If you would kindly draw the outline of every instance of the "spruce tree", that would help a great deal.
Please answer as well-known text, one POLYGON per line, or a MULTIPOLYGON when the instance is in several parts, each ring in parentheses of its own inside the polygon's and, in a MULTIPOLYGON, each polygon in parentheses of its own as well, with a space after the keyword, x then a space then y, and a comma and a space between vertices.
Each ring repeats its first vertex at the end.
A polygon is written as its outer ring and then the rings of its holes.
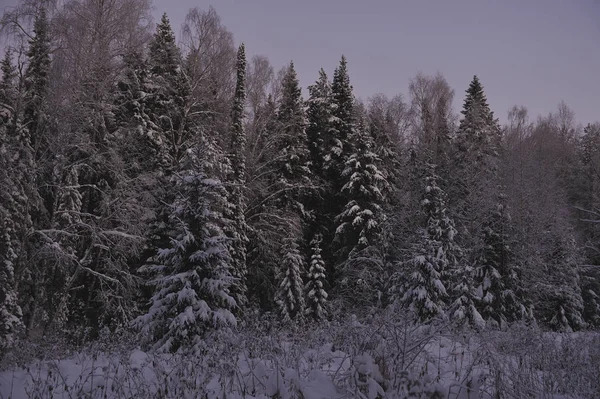
MULTIPOLYGON (((11 136, 7 133, 8 127, 0 122, 0 356, 12 346, 19 333, 23 330, 22 312, 17 300, 17 293, 15 289, 15 270, 24 256, 24 240, 29 231, 29 220, 26 211, 26 198, 21 191, 19 182, 14 180, 16 170, 11 155, 14 148, 11 136)), ((8 119, 12 119, 9 114, 8 119)))
POLYGON ((355 133, 356 125, 354 110, 354 98, 348 72, 346 59, 343 55, 339 65, 335 71, 331 88, 333 104, 330 133, 324 146, 324 166, 327 172, 328 177, 332 183, 334 192, 338 192, 345 183, 340 177, 342 172, 345 168, 347 158, 353 153, 354 149, 351 143, 352 137, 355 133))
POLYGON ((297 321, 304 315, 305 309, 304 292, 304 286, 302 278, 303 260, 299 250, 298 245, 292 237, 285 240, 281 250, 281 262, 279 267, 278 286, 276 294, 276 302, 279 308, 280 313, 284 322, 297 321))
POLYGON ((341 190, 342 197, 347 201, 341 213, 336 217, 335 242, 338 249, 338 260, 341 262, 371 245, 375 244, 381 231, 381 224, 385 218, 382 206, 384 198, 383 191, 387 183, 377 165, 379 160, 375 153, 371 151, 372 139, 368 134, 362 130, 353 137, 355 142, 353 146, 355 152, 349 156, 341 176, 346 181, 341 190))
POLYGON ((324 143, 329 143, 330 123, 333 108, 332 103, 332 90, 331 85, 324 70, 320 68, 319 75, 319 79, 312 85, 308 87, 309 94, 309 98, 307 102, 307 123, 306 132, 308 144, 308 148, 311 156, 311 165, 313 173, 318 176, 323 177, 324 149, 324 143))
POLYGON ((148 81, 144 88, 147 93, 143 101, 144 106, 151 122, 145 132, 146 139, 153 148, 156 167, 159 171, 168 174, 170 168, 177 168, 177 164, 184 156, 189 139, 186 134, 190 131, 184 126, 184 106, 190 90, 189 83, 186 75, 182 70, 179 50, 175 44, 175 37, 166 14, 164 14, 149 45, 148 63, 149 67, 148 81))
MULTIPOLYGON (((0 78, 0 126, 11 122, 15 112, 16 98, 17 94, 14 80, 16 77, 16 70, 12 62, 12 51, 10 47, 5 51, 5 56, 0 65, 0 71, 2 75, 0 78)), ((7 129, 0 134, 8 134, 8 129, 7 129)))
POLYGON ((537 284, 541 287, 540 298, 543 302, 535 305, 539 320, 548 325, 556 331, 567 332, 577 331, 587 326, 583 319, 584 305, 581 291, 578 267, 580 260, 577 246, 571 231, 567 234, 548 228, 546 235, 548 250, 544 257, 545 265, 545 279, 537 284))
POLYGON ((151 73, 157 76, 176 76, 178 72, 180 63, 179 58, 179 50, 175 41, 175 36, 172 30, 169 19, 166 12, 161 16, 161 21, 157 26, 153 39, 149 45, 149 50, 151 69, 151 73))
POLYGON ((247 262, 248 228, 245 217, 246 205, 245 191, 246 179, 246 134, 244 126, 244 114, 246 95, 246 61, 244 44, 241 44, 238 50, 237 59, 237 80, 231 116, 232 126, 231 160, 232 175, 230 179, 230 201, 232 205, 231 213, 232 225, 227 231, 232 241, 230 245, 234 273, 237 280, 234 291, 237 302, 241 306, 245 304, 247 300, 246 288, 247 262))
MULTIPOLYGON (((333 205, 335 200, 336 193, 333 189, 332 182, 324 168, 326 149, 326 143, 331 143, 331 121, 333 109, 333 102, 331 84, 324 70, 320 69, 319 78, 314 84, 308 87, 309 95, 307 102, 307 123, 306 127, 307 145, 310 156, 310 166, 312 173, 312 185, 316 188, 311 191, 306 203, 308 211, 312 214, 312 220, 309 221, 305 230, 305 242, 309 242, 319 233, 322 237, 322 256, 330 268, 334 262, 331 252, 330 244, 333 240, 334 232, 332 228, 334 218, 337 214, 333 205)), ((310 247, 305 249, 310 252, 310 247)))
POLYGON ((204 333, 215 328, 234 326, 237 322, 232 312, 237 304, 229 291, 235 279, 232 275, 228 239, 222 229, 227 223, 223 216, 223 211, 226 205, 226 190, 220 181, 206 173, 216 167, 210 162, 213 145, 205 139, 202 145, 190 152, 181 171, 173 176, 177 195, 170 207, 172 211, 170 219, 176 233, 171 239, 171 246, 157 250, 158 264, 150 265, 142 269, 156 274, 153 283, 155 290, 149 311, 134 322, 148 335, 149 342, 155 349, 173 352, 183 348, 202 349, 204 333))
POLYGON ((282 94, 277 113, 277 131, 274 138, 277 153, 273 162, 272 180, 275 192, 280 192, 277 202, 279 206, 304 214, 304 204, 311 181, 310 160, 305 130, 306 120, 301 92, 293 62, 290 62, 282 81, 282 94))
POLYGON ((46 11, 45 7, 40 7, 34 22, 33 34, 29 42, 29 48, 27 53, 28 61, 28 65, 25 75, 25 92, 23 118, 23 123, 27 129, 32 147, 34 150, 37 158, 40 152, 47 150, 48 143, 45 132, 47 121, 47 108, 46 99, 49 85, 50 53, 50 43, 49 28, 46 11))
POLYGON ((316 235, 311 242, 311 252, 310 263, 305 287, 306 299, 306 309, 305 314, 315 320, 321 320, 327 317, 327 301, 328 295, 325 290, 326 278, 326 271, 324 262, 321 256, 321 250, 320 245, 322 238, 320 235, 316 235))
POLYGON ((453 220, 447 216, 445 194, 438 184, 439 178, 435 172, 435 168, 430 165, 425 182, 425 188, 421 206, 426 225, 418 230, 418 239, 413 245, 411 257, 406 263, 408 276, 405 284, 402 289, 403 293, 402 302, 413 312, 420 321, 428 321, 437 317, 445 317, 446 304, 449 297, 447 276, 451 268, 455 266, 460 255, 460 250, 454 241, 456 236, 456 231, 453 220))
POLYGON ((523 297, 524 293, 520 281, 520 271, 515 262, 515 257, 512 251, 511 240, 512 235, 511 220, 506 201, 506 195, 501 192, 498 196, 498 202, 495 208, 484 224, 483 233, 483 247, 476 268, 476 286, 481 299, 478 307, 482 316, 488 323, 492 322, 498 326, 502 327, 507 323, 522 320, 527 316, 527 310, 523 297))

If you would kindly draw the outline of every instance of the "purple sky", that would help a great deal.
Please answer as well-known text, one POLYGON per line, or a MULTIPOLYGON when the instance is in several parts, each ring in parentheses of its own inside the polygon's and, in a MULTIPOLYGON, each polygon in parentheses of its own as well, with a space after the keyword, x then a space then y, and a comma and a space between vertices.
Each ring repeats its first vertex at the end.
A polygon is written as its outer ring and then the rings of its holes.
MULTIPOLYGON (((277 69, 293 59, 303 87, 317 79, 319 68, 323 67, 331 75, 342 53, 347 56, 351 78, 356 94, 364 99, 378 92, 392 96, 399 93, 407 94, 409 79, 421 71, 427 74, 442 72, 456 92, 455 109, 461 108, 464 92, 474 73, 479 76, 485 88, 490 105, 500 119, 505 121, 507 109, 516 104, 527 106, 532 117, 552 111, 562 99, 576 112, 577 119, 583 123, 600 120, 600 0, 383 0, 251 0, 154 0, 156 20, 166 10, 177 34, 189 6, 204 8, 213 5, 227 27, 234 33, 236 42, 244 41, 249 55, 266 54, 277 69)), ((14 4, 17 0, 0 0, 0 6, 14 4)))

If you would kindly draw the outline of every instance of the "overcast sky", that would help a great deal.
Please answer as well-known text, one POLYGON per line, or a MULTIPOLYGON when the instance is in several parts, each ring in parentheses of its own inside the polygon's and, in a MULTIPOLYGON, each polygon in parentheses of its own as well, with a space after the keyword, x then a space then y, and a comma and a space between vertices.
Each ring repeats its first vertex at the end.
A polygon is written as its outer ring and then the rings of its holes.
MULTIPOLYGON (((331 75, 342 53, 348 58, 351 80, 356 94, 364 99, 378 92, 392 96, 399 93, 407 94, 409 79, 421 71, 427 74, 442 72, 456 92, 455 109, 461 108, 464 93, 473 75, 477 74, 483 83, 491 107, 504 122, 508 108, 516 104, 528 106, 532 117, 554 110, 559 101, 564 100, 576 113, 577 119, 583 123, 600 120, 600 0, 235 0, 154 0, 156 20, 166 10, 177 34, 188 9, 194 6, 204 8, 213 5, 225 25, 234 33, 236 42, 244 41, 249 55, 266 54, 277 69, 293 59, 303 87, 310 84, 318 77, 318 71, 322 66, 331 75)), ((17 0, 0 0, 0 5, 14 5, 17 0)))

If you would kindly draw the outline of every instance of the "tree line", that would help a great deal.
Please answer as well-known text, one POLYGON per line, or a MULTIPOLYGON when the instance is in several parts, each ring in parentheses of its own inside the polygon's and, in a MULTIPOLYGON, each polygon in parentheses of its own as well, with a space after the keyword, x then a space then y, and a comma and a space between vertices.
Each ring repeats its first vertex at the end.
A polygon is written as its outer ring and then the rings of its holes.
POLYGON ((246 59, 244 43, 235 48, 233 38, 213 8, 189 10, 178 42, 166 13, 154 28, 148 0, 26 0, 1 18, 2 31, 14 40, 1 63, 0 98, 0 348, 7 351, 18 338, 58 330, 77 340, 94 338, 101 329, 136 328, 146 344, 160 350, 201 349, 204 335, 216 329, 232 327, 255 311, 276 313, 282 322, 310 326, 344 311, 395 306, 406 309, 419 324, 442 319, 458 327, 505 329, 512 323, 528 323, 559 331, 571 331, 600 326, 599 218, 600 214, 600 123, 588 124, 583 130, 564 102, 551 114, 531 122, 524 107, 513 107, 503 127, 488 105, 482 82, 475 75, 467 88, 460 116, 451 108, 455 93, 441 74, 411 79, 408 97, 376 95, 364 102, 353 94, 348 61, 343 55, 330 80, 323 68, 304 99, 292 61, 277 73, 264 55, 246 59))

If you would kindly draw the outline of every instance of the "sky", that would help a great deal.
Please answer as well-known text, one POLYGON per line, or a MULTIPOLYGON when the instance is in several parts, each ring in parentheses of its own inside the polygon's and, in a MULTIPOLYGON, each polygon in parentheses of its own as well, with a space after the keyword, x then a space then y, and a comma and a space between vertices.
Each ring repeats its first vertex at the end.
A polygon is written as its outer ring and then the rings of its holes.
MULTIPOLYGON (((500 120, 505 122, 507 112, 514 104, 528 107, 532 119, 554 110, 562 99, 574 110, 578 121, 585 124, 600 119, 600 0, 234 0, 154 0, 154 14, 157 21, 166 10, 177 34, 190 6, 205 9, 212 5, 221 17, 223 23, 234 35, 237 43, 244 42, 248 56, 265 54, 277 70, 293 60, 301 83, 305 87, 316 80, 322 66, 331 77, 343 53, 347 57, 351 81, 356 95, 365 100, 375 93, 408 95, 408 81, 419 72, 430 74, 441 72, 455 91, 455 110, 461 109, 466 88, 474 75, 478 75, 484 87, 490 106, 500 120)), ((14 4, 19 0, 0 0, 0 9, 14 4)))

